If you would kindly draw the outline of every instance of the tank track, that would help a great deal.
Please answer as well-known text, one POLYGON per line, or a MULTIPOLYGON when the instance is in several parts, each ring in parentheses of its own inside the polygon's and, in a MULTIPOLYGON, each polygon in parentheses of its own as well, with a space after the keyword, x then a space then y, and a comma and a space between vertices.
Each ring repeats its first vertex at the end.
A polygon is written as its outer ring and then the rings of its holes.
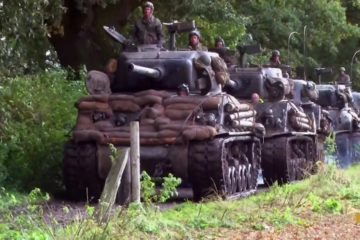
POLYGON ((104 183, 105 182, 98 177, 97 164, 97 148, 95 143, 80 143, 76 144, 70 141, 65 144, 64 156, 63 161, 63 174, 64 182, 69 198, 73 200, 87 200, 91 202, 96 202, 100 197, 104 183))
POLYGON ((276 181, 281 184, 303 179, 308 174, 313 173, 317 155, 316 148, 316 143, 313 137, 307 136, 291 136, 287 137, 281 137, 269 139, 265 142, 262 155, 263 156, 262 163, 263 175, 266 184, 271 185, 276 181))
POLYGON ((210 195, 216 195, 225 198, 230 198, 236 195, 246 195, 257 189, 257 181, 260 165, 260 157, 261 151, 259 142, 248 138, 247 141, 241 138, 233 137, 231 138, 218 138, 207 141, 194 141, 190 143, 189 150, 189 176, 193 186, 194 200, 198 201, 210 195))

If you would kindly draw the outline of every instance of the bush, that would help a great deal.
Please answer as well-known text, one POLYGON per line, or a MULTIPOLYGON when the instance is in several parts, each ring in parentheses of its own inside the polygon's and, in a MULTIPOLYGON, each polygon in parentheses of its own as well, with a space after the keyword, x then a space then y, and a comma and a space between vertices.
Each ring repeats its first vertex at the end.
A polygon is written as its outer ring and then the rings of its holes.
POLYGON ((66 72, 51 72, 31 76, 27 76, 12 78, 0 78, 0 100, 1 104, 0 111, 0 185, 10 185, 28 190, 39 187, 46 191, 53 192, 57 190, 61 187, 61 166, 63 147, 63 143, 75 122, 76 114, 76 110, 74 104, 77 98, 84 94, 83 87, 83 82, 72 82, 66 81, 66 72))

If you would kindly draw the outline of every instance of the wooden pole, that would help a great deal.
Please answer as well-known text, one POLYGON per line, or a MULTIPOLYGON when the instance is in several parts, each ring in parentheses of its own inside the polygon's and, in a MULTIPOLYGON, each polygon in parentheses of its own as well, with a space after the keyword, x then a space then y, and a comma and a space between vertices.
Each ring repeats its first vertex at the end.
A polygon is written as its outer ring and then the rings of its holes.
POLYGON ((124 148, 121 152, 120 156, 115 159, 116 160, 113 164, 107 177, 106 180, 99 204, 100 204, 98 211, 96 215, 98 222, 105 222, 109 219, 111 209, 115 202, 118 189, 121 183, 121 179, 126 165, 128 161, 129 155, 129 148, 124 148))
POLYGON ((134 122, 134 121, 130 123, 130 134, 131 138, 130 143, 130 149, 131 169, 131 201, 135 203, 140 203, 140 149, 139 128, 139 122, 134 122))

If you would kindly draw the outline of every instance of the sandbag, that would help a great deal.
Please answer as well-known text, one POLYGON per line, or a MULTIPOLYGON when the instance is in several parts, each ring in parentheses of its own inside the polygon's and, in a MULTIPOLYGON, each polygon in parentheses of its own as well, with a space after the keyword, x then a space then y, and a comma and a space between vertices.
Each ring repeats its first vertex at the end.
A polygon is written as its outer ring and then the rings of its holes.
POLYGON ((147 118, 144 118, 140 119, 140 120, 139 124, 142 125, 154 125, 155 121, 154 119, 147 118))
POLYGON ((105 136, 100 132, 96 130, 74 130, 72 134, 72 138, 76 143, 79 142, 90 142, 94 141, 98 143, 100 143, 104 141, 105 140, 105 136))
POLYGON ((161 138, 176 137, 181 136, 181 133, 179 131, 167 130, 163 130, 158 133, 158 137, 161 138))
POLYGON ((171 121, 169 118, 165 117, 157 117, 154 121, 154 125, 157 127, 161 125, 170 123, 171 121))
POLYGON ((140 131, 140 138, 156 138, 158 137, 158 133, 156 132, 144 131, 140 131))
POLYGON ((188 118, 190 118, 193 113, 193 111, 189 110, 180 110, 166 109, 165 111, 165 115, 169 118, 173 120, 184 120, 188 118))
POLYGON ((159 104, 155 104, 153 107, 149 107, 146 109, 145 109, 142 117, 146 118, 155 119, 160 116, 164 115, 164 108, 163 106, 159 104))
POLYGON ((135 102, 135 97, 133 95, 123 94, 112 94, 111 96, 110 94, 108 101, 122 100, 126 100, 130 101, 135 102))
POLYGON ((79 99, 78 102, 87 101, 106 102, 104 103, 108 102, 109 96, 108 94, 94 94, 96 95, 91 95, 85 96, 79 99))
POLYGON ((77 102, 76 107, 80 110, 88 110, 99 111, 104 110, 105 112, 108 108, 109 110, 109 104, 104 102, 88 101, 80 101, 82 102, 77 102))
POLYGON ((142 106, 146 105, 151 106, 157 103, 157 104, 161 104, 163 98, 155 95, 147 95, 143 96, 135 97, 135 103, 136 103, 141 106, 142 106))
POLYGON ((109 138, 126 138, 130 139, 130 133, 128 132, 106 132, 105 136, 109 138))
POLYGON ((140 106, 135 103, 134 101, 124 100, 112 100, 114 101, 110 101, 109 104, 111 108, 113 111, 128 112, 137 112, 141 110, 140 106))
POLYGON ((187 103, 173 103, 175 104, 170 104, 166 106, 166 109, 184 110, 193 110, 197 107, 199 106, 197 104, 187 103))
POLYGON ((76 130, 89 129, 94 129, 95 127, 92 118, 92 113, 90 112, 80 112, 77 117, 76 130))
POLYGON ((164 98, 171 96, 171 93, 170 93, 166 91, 161 91, 150 89, 148 90, 146 90, 134 93, 134 96, 138 97, 141 96, 151 95, 158 96, 164 98))
POLYGON ((189 125, 187 125, 183 123, 171 123, 167 124, 159 125, 158 128, 160 131, 165 130, 182 131, 188 126, 189 125))
POLYGON ((208 96, 197 96, 191 97, 193 96, 184 97, 176 96, 178 97, 173 97, 164 99, 164 104, 166 107, 171 104, 177 104, 181 103, 182 104, 193 104, 197 106, 201 107, 206 110, 217 109, 221 101, 221 96, 210 97, 208 96))
POLYGON ((210 126, 198 126, 194 127, 190 127, 183 131, 183 135, 185 139, 190 140, 204 140, 213 138, 216 134, 217 132, 215 128, 210 126))
POLYGON ((95 128, 101 131, 105 131, 107 129, 112 129, 114 127, 112 123, 109 121, 99 121, 94 123, 95 128))

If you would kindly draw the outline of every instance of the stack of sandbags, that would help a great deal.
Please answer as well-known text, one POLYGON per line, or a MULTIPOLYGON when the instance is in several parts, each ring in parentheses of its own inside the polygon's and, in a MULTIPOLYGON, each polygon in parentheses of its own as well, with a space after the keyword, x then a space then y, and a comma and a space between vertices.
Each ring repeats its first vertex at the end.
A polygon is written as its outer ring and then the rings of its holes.
POLYGON ((190 140, 203 140, 213 137, 216 133, 216 128, 209 126, 201 126, 195 124, 194 119, 200 109, 208 110, 217 109, 221 101, 221 97, 192 96, 183 97, 177 96, 171 96, 170 92, 150 90, 134 93, 133 95, 127 94, 97 95, 88 96, 81 99, 75 104, 78 109, 78 118, 76 127, 72 137, 77 141, 94 141, 102 143, 127 144, 130 142, 130 130, 129 126, 115 126, 113 116, 119 113, 130 114, 138 114, 138 118, 140 127, 140 138, 141 144, 170 144, 176 142, 181 142, 183 138, 190 140))

